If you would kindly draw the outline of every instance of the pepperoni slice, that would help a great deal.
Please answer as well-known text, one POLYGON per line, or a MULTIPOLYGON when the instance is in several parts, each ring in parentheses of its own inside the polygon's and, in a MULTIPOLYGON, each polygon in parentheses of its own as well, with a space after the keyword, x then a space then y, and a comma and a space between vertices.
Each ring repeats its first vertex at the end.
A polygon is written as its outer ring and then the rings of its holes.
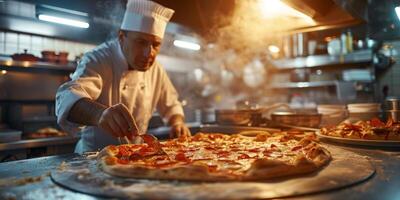
POLYGON ((129 156, 129 160, 134 161, 138 160, 142 157, 138 154, 136 153, 133 153, 133 154, 129 156))
POLYGON ((247 150, 250 152, 256 153, 260 152, 260 149, 258 148, 254 148, 252 149, 247 150))
POLYGON ((186 162, 190 161, 186 156, 184 153, 180 152, 181 153, 176 154, 175 158, 177 161, 181 161, 186 162))
POLYGON ((296 146, 292 148, 291 151, 296 151, 301 149, 303 147, 301 146, 296 146))
POLYGON ((214 140, 218 139, 223 138, 223 135, 219 134, 209 134, 208 137, 210 140, 214 140))
POLYGON ((239 157, 238 155, 238 159, 248 159, 251 157, 246 154, 242 153, 239 157))
POLYGON ((385 123, 384 123, 380 120, 378 118, 374 118, 370 120, 370 122, 371 126, 376 127, 381 127, 385 126, 385 123))
POLYGON ((124 146, 120 146, 118 147, 119 151, 117 155, 117 157, 129 156, 130 154, 129 149, 124 146))

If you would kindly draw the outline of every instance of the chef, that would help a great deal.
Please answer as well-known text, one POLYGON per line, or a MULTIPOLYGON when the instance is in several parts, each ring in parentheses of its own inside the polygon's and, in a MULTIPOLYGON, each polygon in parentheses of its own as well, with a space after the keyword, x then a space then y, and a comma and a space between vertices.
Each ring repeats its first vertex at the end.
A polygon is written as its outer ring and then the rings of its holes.
POLYGON ((80 133, 81 138, 77 144, 75 152, 80 153, 97 150, 111 144, 118 144, 118 138, 125 137, 133 139, 136 134, 142 134, 146 132, 152 113, 157 109, 171 127, 171 136, 190 135, 190 131, 185 124, 182 106, 178 99, 178 95, 175 89, 162 66, 155 60, 160 49, 166 26, 175 11, 151 1, 143 0, 128 0, 123 20, 118 34, 118 38, 104 43, 84 55, 80 61, 76 70, 71 77, 71 81, 61 85, 56 94, 56 114, 58 123, 63 129, 72 134, 80 133))

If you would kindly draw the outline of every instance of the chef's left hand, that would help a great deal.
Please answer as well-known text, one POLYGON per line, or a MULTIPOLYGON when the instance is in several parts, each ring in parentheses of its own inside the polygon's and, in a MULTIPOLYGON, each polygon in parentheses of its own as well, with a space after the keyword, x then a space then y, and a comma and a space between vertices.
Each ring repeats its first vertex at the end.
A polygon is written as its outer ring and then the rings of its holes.
POLYGON ((171 126, 170 136, 171 138, 180 137, 186 137, 191 136, 191 133, 187 126, 183 123, 179 123, 171 126))

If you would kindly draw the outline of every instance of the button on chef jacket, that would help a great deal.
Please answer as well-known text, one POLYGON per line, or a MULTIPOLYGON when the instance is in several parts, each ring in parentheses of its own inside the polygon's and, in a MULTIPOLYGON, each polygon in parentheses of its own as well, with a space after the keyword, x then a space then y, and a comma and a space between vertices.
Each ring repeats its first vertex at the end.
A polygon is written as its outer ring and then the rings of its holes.
POLYGON ((167 120, 173 115, 178 114, 183 115, 182 105, 178 100, 178 95, 176 91, 163 68, 159 63, 155 62, 149 70, 142 72, 135 70, 128 70, 128 65, 126 60, 122 53, 119 42, 115 39, 104 43, 93 50, 85 54, 79 63, 76 70, 71 77, 71 81, 64 83, 58 90, 56 96, 56 110, 57 120, 60 126, 69 133, 73 135, 80 134, 81 137, 75 148, 75 153, 82 153, 88 151, 96 151, 110 144, 118 144, 118 139, 96 126, 84 126, 67 120, 68 113, 75 102, 82 98, 89 98, 107 106, 111 106, 122 102, 132 114, 142 132, 147 130, 148 124, 153 112, 157 108, 159 113, 167 120))

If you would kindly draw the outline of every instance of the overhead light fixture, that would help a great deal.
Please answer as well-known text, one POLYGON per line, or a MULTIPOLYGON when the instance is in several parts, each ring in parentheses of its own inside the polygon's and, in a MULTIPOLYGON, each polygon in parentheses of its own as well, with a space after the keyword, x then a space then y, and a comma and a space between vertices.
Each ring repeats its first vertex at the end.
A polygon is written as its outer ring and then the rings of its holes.
POLYGON ((278 46, 274 45, 270 45, 269 44, 268 49, 271 53, 279 53, 280 52, 280 48, 278 46))
POLYGON ((188 49, 192 50, 197 51, 201 49, 201 46, 199 44, 192 42, 185 41, 181 40, 174 40, 173 45, 177 47, 188 49))
POLYGON ((89 28, 89 23, 81 21, 69 19, 61 17, 51 16, 52 15, 39 14, 38 16, 39 20, 51 22, 60 24, 72 26, 82 28, 89 28))
POLYGON ((398 7, 395 7, 395 11, 397 16, 399 19, 400 21, 400 6, 396 6, 398 7))
POLYGON ((55 23, 82 28, 89 28, 88 18, 88 14, 83 12, 61 8, 53 6, 45 5, 38 5, 36 9, 38 19, 44 21, 55 23))
POLYGON ((260 0, 260 6, 262 10, 262 13, 265 18, 272 18, 284 16, 289 16, 303 19, 308 22, 313 24, 315 23, 313 19, 309 16, 291 7, 285 3, 280 0, 260 0))

